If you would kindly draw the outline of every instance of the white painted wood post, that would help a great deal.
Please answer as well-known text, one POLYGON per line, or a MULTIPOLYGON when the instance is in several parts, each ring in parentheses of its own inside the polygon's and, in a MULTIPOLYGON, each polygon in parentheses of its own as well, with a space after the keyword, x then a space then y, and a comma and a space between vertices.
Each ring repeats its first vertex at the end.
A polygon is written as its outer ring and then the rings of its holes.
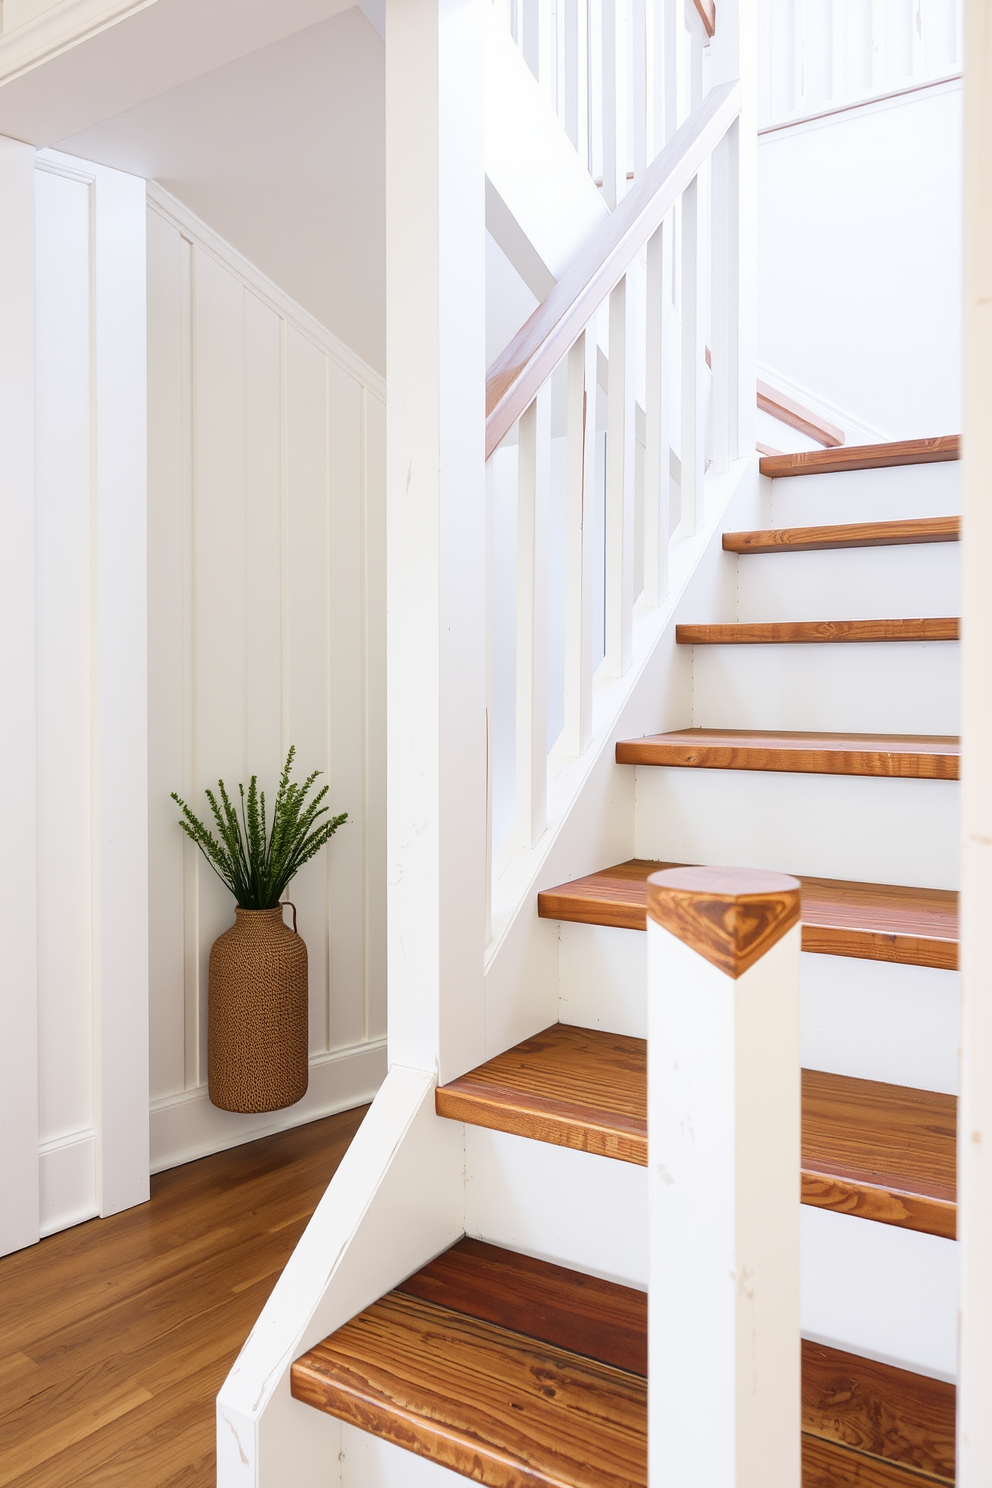
POLYGON ((549 516, 551 477, 551 385, 547 382, 520 420, 518 430, 516 709, 516 835, 519 845, 530 849, 544 832, 547 818, 547 736, 549 516))
POLYGON ((650 1209, 649 1324, 649 1481, 652 1488, 800 1488, 799 1219, 800 1215, 799 884, 793 878, 761 871, 702 867, 668 870, 648 880, 648 1117, 650 1209))
POLYGON ((592 544, 585 541, 585 505, 594 495, 596 464, 597 341, 592 326, 571 347, 567 362, 566 459, 566 534, 564 728, 564 749, 567 756, 580 757, 589 743, 592 730, 592 544))
POLYGON ((0 599, 0 833, 5 848, 0 865, 0 913, 5 951, 0 973, 0 1256, 33 1243, 39 1238, 39 1159, 38 1060, 35 586, 35 374, 35 152, 32 147, 0 136, 0 512, 4 559, 0 599))
POLYGON ((631 663, 634 590, 635 458, 634 352, 636 289, 634 275, 626 275, 609 296, 609 380, 606 464, 606 674, 618 678, 625 674, 631 663))
POLYGON ((667 597, 670 526, 670 462, 671 458, 670 399, 665 355, 674 315, 670 296, 672 219, 670 214, 649 240, 647 247, 645 324, 646 336, 644 495, 643 543, 644 559, 644 596, 646 605, 657 606, 667 597))
POLYGON ((681 200, 682 291, 681 308, 681 530, 684 537, 693 535, 704 518, 703 495, 705 472, 705 370, 700 273, 701 262, 700 217, 700 185, 698 176, 686 187, 681 200))
POLYGON ((485 178, 483 143, 483 5, 462 0, 386 0, 387 565, 387 740, 388 1030, 390 1063, 438 1071, 448 1081, 484 1059, 483 963, 486 911, 486 795, 485 178))
POLYGON ((963 710, 961 958, 961 1072, 958 1121, 959 1362, 957 1404, 957 1482, 960 1488, 986 1488, 992 1457, 992 1091, 992 696, 988 685, 992 662, 992 592, 988 580, 988 554, 992 536, 992 505, 989 500, 989 471, 992 466, 992 243, 992 14, 985 0, 967 0, 968 61, 964 87, 964 202, 963 642, 962 649, 963 710))

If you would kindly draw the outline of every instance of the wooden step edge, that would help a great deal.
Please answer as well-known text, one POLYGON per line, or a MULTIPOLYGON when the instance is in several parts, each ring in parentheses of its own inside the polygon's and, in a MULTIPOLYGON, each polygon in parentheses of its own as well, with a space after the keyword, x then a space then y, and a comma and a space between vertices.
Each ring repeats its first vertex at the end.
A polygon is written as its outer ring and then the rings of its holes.
POLYGON ((816 1434, 804 1431, 801 1438, 802 1488, 953 1488, 954 1479, 922 1472, 907 1464, 860 1451, 816 1434))
POLYGON ((960 456, 960 435, 951 435, 926 439, 901 441, 761 457, 759 464, 761 473, 774 479, 813 474, 821 474, 958 460, 960 456))
POLYGON ((723 533, 722 544, 724 551, 745 555, 750 554, 779 554, 812 551, 959 542, 962 521, 957 515, 881 522, 750 530, 723 533))
POLYGON ((834 1171, 821 1166, 807 1165, 804 1161, 801 1178, 802 1203, 871 1221, 956 1240, 956 1202, 901 1187, 897 1184, 834 1171))
POLYGON ((643 1378, 396 1290, 384 1296, 291 1365, 291 1392, 294 1398, 453 1471, 498 1488, 647 1488, 647 1381, 643 1378))
POLYGON ((615 755, 616 763, 657 767, 732 770, 954 781, 959 778, 960 750, 957 740, 933 741, 934 748, 910 749, 893 737, 891 749, 876 747, 883 741, 866 737, 863 747, 856 747, 853 737, 838 736, 835 744, 828 735, 811 736, 809 744, 798 742, 798 735, 787 743, 772 736, 758 737, 754 743, 741 742, 747 735, 734 733, 724 742, 713 737, 718 731, 686 731, 617 742, 615 755))
POLYGON ((709 624, 676 624, 676 643, 680 645, 773 645, 917 643, 924 642, 951 642, 960 640, 960 619, 956 617, 925 617, 870 620, 782 622, 729 622, 709 624))
POLYGON ((619 1115, 604 1121, 601 1113, 566 1107, 564 1103, 534 1094, 523 1097, 520 1091, 499 1091, 492 1087, 482 1090, 474 1086, 471 1073, 435 1089, 435 1107, 437 1115, 478 1126, 642 1166, 647 1164, 646 1123, 619 1115))

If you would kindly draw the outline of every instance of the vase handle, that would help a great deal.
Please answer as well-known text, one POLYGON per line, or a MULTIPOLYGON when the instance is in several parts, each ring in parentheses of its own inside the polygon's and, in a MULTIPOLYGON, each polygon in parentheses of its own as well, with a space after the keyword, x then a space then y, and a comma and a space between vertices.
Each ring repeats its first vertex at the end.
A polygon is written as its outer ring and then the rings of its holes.
POLYGON ((296 906, 290 901, 281 901, 280 908, 289 907, 293 910, 293 928, 294 934, 298 934, 297 925, 297 915, 296 906))

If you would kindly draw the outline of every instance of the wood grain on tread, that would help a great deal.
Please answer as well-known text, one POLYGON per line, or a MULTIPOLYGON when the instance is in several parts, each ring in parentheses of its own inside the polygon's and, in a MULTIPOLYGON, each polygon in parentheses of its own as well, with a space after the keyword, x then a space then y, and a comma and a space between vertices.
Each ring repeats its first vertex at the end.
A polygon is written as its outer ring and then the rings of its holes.
POLYGON ((639 1488, 647 1482, 646 1379, 396 1290, 370 1306, 292 1366, 292 1392, 295 1398, 493 1488, 639 1488))
POLYGON ((736 979, 758 961, 800 920, 799 882, 794 878, 762 870, 709 867, 685 867, 665 870, 650 877, 648 885, 648 915, 723 972, 736 979))
MULTIPOLYGON (((803 1080, 802 1202, 889 1224, 953 1238, 955 1230, 955 1097, 812 1071, 804 1071, 803 1080)), ((642 1165, 647 1163, 646 1041, 557 1024, 436 1091, 437 1113, 500 1131, 642 1165)))
POLYGON ((463 1236, 459 1242, 402 1283, 397 1290, 642 1376, 647 1376, 647 1293, 463 1236))
MULTIPOLYGON (((955 970, 958 958, 958 926, 957 893, 950 891, 798 876, 801 887, 802 946, 805 951, 955 970)), ((637 930, 646 930, 647 880, 654 873, 680 864, 634 859, 541 892, 538 897, 539 917, 637 930)))
POLYGON ((893 1463, 843 1447, 838 1444, 804 1433, 802 1437, 802 1488, 928 1488, 947 1483, 946 1479, 919 1473, 901 1464, 893 1463))
POLYGON ((960 436, 952 435, 919 440, 911 440, 786 454, 761 458, 760 463, 761 474, 776 478, 949 461, 960 459, 960 436))
POLYGON ((693 728, 636 739, 619 741, 616 746, 616 763, 657 766, 946 780, 958 779, 960 746, 958 738, 939 736, 837 734, 693 728))
POLYGON ((804 1203, 953 1239, 956 1232, 956 1098, 949 1095, 806 1070, 803 1074, 803 1158, 802 1195, 804 1203))
POLYGON ((436 1109, 439 1115, 639 1164, 644 1161, 646 1095, 646 1070, 642 1040, 567 1025, 557 1024, 436 1090, 436 1109))
POLYGON ((723 550, 740 554, 762 554, 953 542, 960 541, 961 519, 957 515, 892 521, 767 529, 723 533, 723 550))
POLYGON ((833 644, 955 641, 959 639, 960 621, 954 617, 900 618, 871 620, 763 622, 743 622, 708 624, 677 624, 676 640, 679 645, 833 644))
POLYGON ((802 1425, 805 1432, 824 1441, 932 1476, 938 1482, 953 1483, 955 1475, 955 1386, 805 1340, 802 1344, 802 1425))

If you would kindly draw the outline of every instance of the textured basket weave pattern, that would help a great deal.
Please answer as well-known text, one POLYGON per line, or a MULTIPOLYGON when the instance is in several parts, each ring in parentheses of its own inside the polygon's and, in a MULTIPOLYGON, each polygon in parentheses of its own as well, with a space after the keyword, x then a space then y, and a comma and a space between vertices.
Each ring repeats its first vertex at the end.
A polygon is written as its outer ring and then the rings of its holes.
POLYGON ((308 1087, 308 967, 305 941, 283 922, 282 909, 252 910, 236 908, 236 923, 213 943, 209 961, 208 1075, 210 1100, 215 1106, 235 1112, 256 1113, 283 1108, 301 1100, 308 1087))

